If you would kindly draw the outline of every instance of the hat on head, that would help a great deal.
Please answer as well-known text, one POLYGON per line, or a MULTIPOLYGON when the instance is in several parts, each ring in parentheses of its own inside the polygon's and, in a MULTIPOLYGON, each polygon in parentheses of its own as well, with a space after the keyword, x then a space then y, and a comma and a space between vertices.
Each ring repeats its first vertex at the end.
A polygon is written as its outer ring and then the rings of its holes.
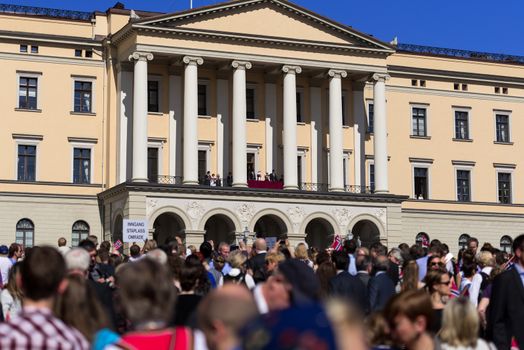
POLYGON ((1 245, 0 248, 0 255, 7 255, 9 251, 8 247, 5 245, 1 245))

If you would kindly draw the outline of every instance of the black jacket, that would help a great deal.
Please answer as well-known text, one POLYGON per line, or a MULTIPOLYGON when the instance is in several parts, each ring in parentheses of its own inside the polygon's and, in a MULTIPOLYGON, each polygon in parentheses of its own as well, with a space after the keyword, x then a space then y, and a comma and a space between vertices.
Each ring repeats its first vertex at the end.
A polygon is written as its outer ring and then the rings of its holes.
POLYGON ((493 282, 489 307, 487 313, 488 323, 487 332, 488 336, 494 343, 499 350, 511 349, 511 338, 515 337, 520 348, 524 348, 524 286, 517 270, 513 267, 511 270, 504 272, 496 277, 493 282))
POLYGON ((329 295, 341 297, 349 301, 359 308, 362 312, 367 313, 368 311, 367 300, 367 296, 366 289, 362 281, 358 277, 350 275, 348 271, 343 271, 332 278, 329 282, 329 295))
POLYGON ((382 273, 371 278, 368 284, 369 307, 372 312, 377 311, 381 311, 385 306, 389 299, 395 295, 395 286, 393 282, 387 273, 382 273))

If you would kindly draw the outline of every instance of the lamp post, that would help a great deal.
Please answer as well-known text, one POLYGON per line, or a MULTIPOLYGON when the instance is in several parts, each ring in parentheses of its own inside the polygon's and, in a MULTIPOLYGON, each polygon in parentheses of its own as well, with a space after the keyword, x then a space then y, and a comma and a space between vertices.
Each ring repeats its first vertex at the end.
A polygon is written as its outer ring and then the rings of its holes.
POLYGON ((242 231, 243 241, 246 245, 247 247, 247 243, 250 233, 247 226, 246 226, 243 232, 242 231))

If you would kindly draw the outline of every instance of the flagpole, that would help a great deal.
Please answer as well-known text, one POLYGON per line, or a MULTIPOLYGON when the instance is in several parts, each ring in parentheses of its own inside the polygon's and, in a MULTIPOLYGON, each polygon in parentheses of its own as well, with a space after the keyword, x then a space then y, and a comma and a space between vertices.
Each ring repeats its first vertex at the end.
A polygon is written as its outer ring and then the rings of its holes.
POLYGON ((190 0, 190 9, 194 8, 193 7, 193 0, 190 0))

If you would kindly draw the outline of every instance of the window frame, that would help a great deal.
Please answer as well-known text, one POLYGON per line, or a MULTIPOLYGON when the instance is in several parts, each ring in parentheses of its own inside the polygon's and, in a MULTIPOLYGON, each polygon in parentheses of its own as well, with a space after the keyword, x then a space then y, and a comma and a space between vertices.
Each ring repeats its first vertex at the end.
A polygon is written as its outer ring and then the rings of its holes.
POLYGON ((508 168, 497 168, 495 169, 496 177, 496 202, 499 204, 513 204, 514 199, 513 178, 514 169, 508 168), (504 203, 500 201, 499 190, 500 192, 500 187, 499 174, 509 174, 510 177, 509 182, 509 194, 510 198, 508 203, 504 203))
POLYGON ((72 80, 71 85, 72 89, 71 106, 71 114, 92 115, 96 114, 96 107, 95 103, 96 99, 95 91, 96 85, 96 77, 87 76, 71 75, 72 80), (91 83, 91 108, 89 112, 83 112, 75 110, 75 84, 77 81, 82 82, 87 82, 91 83))
POLYGON ((512 120, 511 116, 512 112, 507 110, 495 110, 497 109, 493 110, 494 133, 494 142, 504 144, 510 144, 513 142, 512 135, 512 120), (498 115, 505 116, 508 118, 508 140, 506 141, 499 141, 498 138, 497 121, 497 117, 498 115))
POLYGON ((456 166, 454 167, 455 191, 455 199, 457 202, 466 203, 473 202, 473 166, 466 166, 460 165, 462 166, 456 166), (458 187, 458 171, 469 171, 469 200, 467 201, 461 201, 459 200, 458 187))
POLYGON ((73 224, 71 228, 71 245, 73 248, 79 246, 73 244, 74 240, 74 238, 73 236, 75 232, 75 225, 78 223, 84 223, 87 227, 87 235, 84 237, 86 238, 82 238, 82 233, 79 234, 78 244, 79 243, 84 239, 86 239, 89 236, 91 228, 87 221, 83 220, 76 220, 73 224))
POLYGON ((453 110, 453 137, 452 139, 456 141, 469 141, 473 140, 472 130, 471 125, 471 108, 469 107, 453 107, 452 112, 453 110), (466 138, 459 138, 457 134, 457 112, 462 113, 466 113, 467 115, 467 133, 466 138))
POLYGON ((374 120, 374 102, 373 100, 367 100, 365 105, 366 107, 366 118, 367 122, 366 133, 369 134, 373 134, 374 132, 373 124, 374 120), (371 106, 373 106, 372 108, 373 116, 373 121, 372 119, 370 123, 370 112, 371 106))
POLYGON ((417 138, 418 137, 429 137, 429 104, 414 103, 410 103, 410 136, 417 138), (425 110, 424 123, 424 127, 425 127, 423 135, 415 134, 414 125, 413 126, 414 116, 414 110, 416 109, 421 109, 425 110))
POLYGON ((197 85, 197 113, 199 117, 210 117, 211 115, 211 105, 210 100, 211 102, 210 85, 210 81, 207 79, 199 79, 197 85), (204 114, 200 114, 198 103, 199 96, 198 87, 198 86, 202 85, 205 86, 205 95, 206 93, 205 100, 205 105, 206 113, 204 114))
POLYGON ((38 157, 39 149, 39 144, 42 138, 19 137, 21 138, 14 138, 15 143, 14 154, 15 152, 14 161, 14 180, 18 182, 26 182, 18 180, 18 146, 21 145, 36 146, 35 153, 35 180, 30 182, 38 182, 39 176, 39 155, 38 157))
POLYGON ((24 234, 28 231, 22 231, 24 232, 23 236, 22 243, 21 243, 24 248, 29 247, 34 247, 35 245, 35 226, 34 221, 26 217, 23 218, 19 220, 18 220, 15 226, 15 243, 19 243, 16 235, 19 229, 19 225, 22 221, 26 220, 30 222, 32 226, 32 238, 31 243, 32 244, 28 245, 25 244, 26 240, 26 234, 24 234))
POLYGON ((415 168, 425 168, 427 172, 427 176, 426 178, 427 184, 427 198, 423 198, 422 200, 429 200, 431 197, 431 171, 430 173, 431 164, 425 163, 416 162, 412 162, 411 164, 412 192, 411 198, 419 200, 420 199, 415 196, 416 192, 415 189, 415 168))
POLYGON ((366 169, 366 183, 367 187, 369 187, 371 192, 373 192, 375 188, 375 176, 374 159, 369 159, 371 160, 367 160, 366 169), (371 177, 371 173, 372 175, 371 168, 373 165, 373 184, 372 186, 371 177))
POLYGON ((297 107, 296 114, 297 112, 296 119, 296 123, 299 124, 305 124, 306 117, 305 114, 305 92, 304 88, 300 87, 296 87, 296 101, 297 107), (300 121, 298 120, 299 115, 300 117, 300 121))
POLYGON ((256 83, 247 83, 246 86, 246 120, 258 120, 259 118, 258 112, 259 112, 257 107, 258 87, 256 83), (253 90, 253 114, 252 118, 248 117, 248 111, 247 94, 247 90, 253 90))
POLYGON ((71 165, 70 170, 71 168, 70 180, 72 184, 79 185, 94 184, 94 149, 95 143, 80 142, 70 141, 71 151, 71 165), (75 165, 74 167, 75 160, 75 156, 74 152, 76 148, 81 149, 90 149, 90 157, 89 182, 85 183, 86 182, 75 182, 74 177, 75 165))
POLYGON ((348 92, 346 89, 342 89, 342 95, 341 93, 342 101, 342 108, 341 106, 342 114, 342 126, 345 127, 349 127, 349 115, 347 112, 349 99, 348 101, 348 92))
POLYGON ((40 105, 41 106, 39 97, 41 89, 41 84, 42 72, 33 72, 17 71, 16 77, 17 81, 17 85, 16 102, 16 109, 23 111, 41 111, 40 105), (36 109, 21 107, 20 104, 19 94, 20 94, 20 78, 33 78, 37 79, 36 88, 36 109))
POLYGON ((162 81, 162 76, 156 75, 148 75, 147 96, 147 113, 150 114, 156 115, 157 114, 162 114, 163 99, 162 96, 163 88, 162 84, 163 80, 162 81), (150 103, 149 102, 149 82, 156 82, 158 87, 157 92, 157 103, 158 111, 155 111, 149 110, 150 103))
MULTIPOLYGON (((156 175, 160 176, 163 175, 163 160, 162 162, 163 157, 164 145, 166 141, 162 139, 161 140, 148 138, 148 141, 147 148, 156 148, 158 153, 157 152, 158 157, 157 162, 157 168, 158 174, 156 175)), ((149 173, 148 175, 147 173, 148 177, 149 179, 149 173)))

